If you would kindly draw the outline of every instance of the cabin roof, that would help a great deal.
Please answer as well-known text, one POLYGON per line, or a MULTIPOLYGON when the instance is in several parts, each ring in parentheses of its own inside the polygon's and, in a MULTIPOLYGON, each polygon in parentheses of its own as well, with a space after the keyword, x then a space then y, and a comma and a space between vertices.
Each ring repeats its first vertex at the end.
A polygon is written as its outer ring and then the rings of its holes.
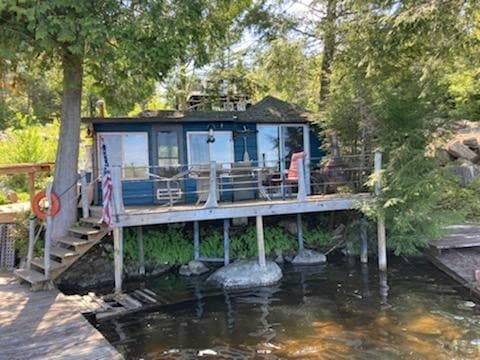
POLYGON ((83 118, 83 122, 96 124, 107 123, 173 123, 196 122, 231 122, 254 123, 305 123, 309 121, 309 113, 290 103, 281 100, 272 96, 267 96, 259 102, 251 106, 246 111, 184 111, 186 112, 168 110, 152 111, 145 111, 141 116, 133 117, 87 118, 83 118))

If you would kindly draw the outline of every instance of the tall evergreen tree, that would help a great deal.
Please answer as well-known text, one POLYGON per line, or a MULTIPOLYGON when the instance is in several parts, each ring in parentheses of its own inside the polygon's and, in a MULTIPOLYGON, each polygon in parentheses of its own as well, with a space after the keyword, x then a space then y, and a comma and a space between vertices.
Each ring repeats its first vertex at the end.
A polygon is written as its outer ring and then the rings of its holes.
POLYGON ((253 5, 251 0, 230 1, 212 0, 169 0, 104 0, 96 1, 56 0, 42 1, 26 0, 21 2, 14 0, 3 0, 0 4, 0 55, 13 61, 19 58, 34 57, 39 55, 51 57, 61 67, 63 75, 63 88, 60 135, 54 177, 54 189, 61 197, 62 206, 59 215, 54 218, 54 237, 63 236, 76 219, 76 201, 77 165, 79 146, 82 91, 84 74, 88 73, 101 82, 106 83, 104 68, 114 63, 112 73, 108 74, 110 79, 147 78, 162 79, 177 61, 187 54, 199 64, 204 64, 233 20, 242 15, 253 5))

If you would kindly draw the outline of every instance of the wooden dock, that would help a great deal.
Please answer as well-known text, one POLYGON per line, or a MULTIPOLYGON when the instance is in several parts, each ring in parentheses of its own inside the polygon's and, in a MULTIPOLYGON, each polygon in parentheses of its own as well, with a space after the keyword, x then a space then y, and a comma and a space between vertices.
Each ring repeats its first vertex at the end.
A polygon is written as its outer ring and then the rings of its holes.
POLYGON ((27 359, 123 359, 123 357, 83 316, 80 309, 75 302, 56 290, 37 292, 31 292, 26 286, 19 284, 11 274, 0 274, 0 360, 27 359))
POLYGON ((480 297, 480 282, 475 277, 475 271, 480 270, 480 225, 465 224, 461 225, 452 226, 448 228, 448 234, 443 238, 439 240, 430 242, 430 249, 425 253, 430 261, 440 269, 457 281, 478 297, 480 297))

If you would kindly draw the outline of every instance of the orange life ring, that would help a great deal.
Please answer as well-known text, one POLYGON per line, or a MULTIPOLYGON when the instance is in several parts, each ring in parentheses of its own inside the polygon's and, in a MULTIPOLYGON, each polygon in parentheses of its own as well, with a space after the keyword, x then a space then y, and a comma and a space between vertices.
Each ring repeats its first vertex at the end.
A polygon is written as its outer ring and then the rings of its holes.
MULTIPOLYGON (((46 220, 47 212, 41 208, 41 203, 47 198, 45 189, 35 195, 33 199, 32 212, 41 220, 46 220)), ((50 215, 53 216, 57 215, 60 209, 60 200, 57 194, 52 191, 51 194, 51 201, 50 208, 51 210, 50 215)))

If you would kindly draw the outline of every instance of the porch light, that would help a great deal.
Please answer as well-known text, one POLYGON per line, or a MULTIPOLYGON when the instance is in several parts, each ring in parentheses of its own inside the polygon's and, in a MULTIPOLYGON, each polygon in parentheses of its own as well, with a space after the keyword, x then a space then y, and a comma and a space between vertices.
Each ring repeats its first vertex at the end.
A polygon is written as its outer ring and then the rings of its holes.
POLYGON ((211 124, 209 124, 208 127, 208 137, 206 142, 209 143, 213 143, 215 142, 214 131, 214 126, 211 124))

